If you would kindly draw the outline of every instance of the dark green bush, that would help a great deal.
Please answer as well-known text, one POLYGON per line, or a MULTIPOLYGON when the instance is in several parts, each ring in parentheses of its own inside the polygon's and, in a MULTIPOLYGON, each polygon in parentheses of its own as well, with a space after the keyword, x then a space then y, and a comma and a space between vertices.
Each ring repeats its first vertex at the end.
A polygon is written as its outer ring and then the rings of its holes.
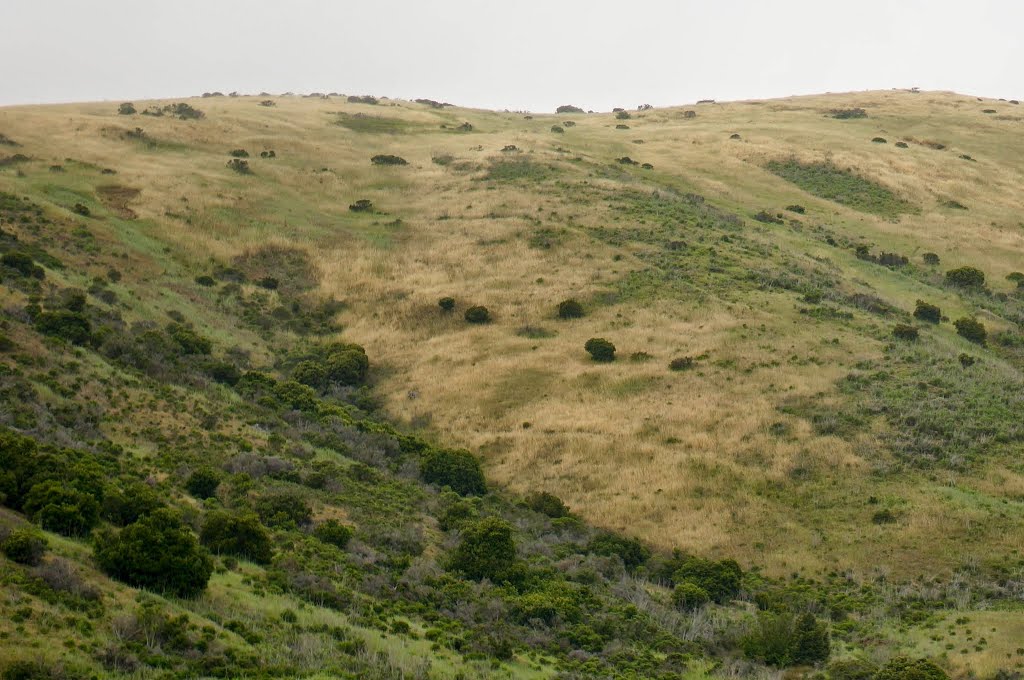
POLYGON ((292 410, 308 412, 314 412, 317 407, 317 395, 314 389, 293 380, 289 380, 273 385, 273 395, 280 405, 292 410))
POLYGON ((456 305, 456 300, 452 297, 443 297, 438 300, 438 305, 443 311, 447 312, 451 312, 455 309, 456 305))
POLYGON ((118 114, 123 115, 132 115, 137 113, 137 111, 133 104, 127 102, 119 105, 118 110, 118 114))
POLYGON ((887 143, 887 139, 880 137, 874 137, 871 141, 874 143, 884 144, 887 143))
POLYGON ((569 509, 559 497, 546 491, 534 492, 526 496, 525 501, 525 505, 534 511, 545 515, 551 518, 556 518, 567 517, 569 514, 569 509))
POLYGON ((244 149, 235 149, 230 152, 230 156, 237 158, 249 158, 249 153, 244 149))
POLYGON ((332 351, 325 363, 327 379, 331 382, 347 386, 355 386, 363 383, 367 377, 369 366, 369 361, 364 349, 360 345, 350 344, 339 346, 332 351))
POLYGON ((12 531, 0 544, 0 551, 8 558, 17 563, 33 566, 39 564, 47 548, 47 540, 43 534, 33 528, 25 527, 12 531))
POLYGON ((27 254, 15 251, 11 251, 0 256, 0 265, 16 272, 26 278, 30 277, 42 280, 45 276, 45 271, 35 263, 32 257, 27 254))
POLYGON ((686 357, 679 357, 672 360, 669 364, 670 371, 681 371, 691 369, 695 364, 695 358, 688 356, 686 357))
POLYGON ((603 362, 609 362, 614 361, 616 348, 610 341, 602 338, 591 338, 585 344, 584 348, 591 356, 594 361, 603 362))
POLYGON ((557 107, 556 112, 560 114, 573 113, 585 113, 583 109, 572 105, 564 105, 557 107))
POLYGON ((941 310, 938 306, 930 304, 917 299, 913 316, 918 319, 932 323, 940 323, 942 317, 941 310))
POLYGON ((202 466, 191 472, 185 483, 186 490, 194 497, 200 499, 207 499, 215 496, 223 476, 219 471, 210 466, 202 466))
POLYGON ((34 484, 25 497, 23 508, 25 513, 40 524, 45 529, 70 536, 79 536, 87 534, 98 523, 100 506, 95 497, 59 481, 53 479, 34 484))
POLYGON ((87 317, 81 313, 67 310, 46 311, 37 315, 34 322, 36 328, 40 333, 50 336, 59 338, 76 345, 86 344, 91 338, 92 328, 91 323, 87 317))
POLYGON ((328 519, 316 525, 312 534, 322 542, 344 549, 353 536, 353 532, 352 528, 334 519, 328 519))
POLYGON ((704 589, 715 602, 723 603, 738 595, 741 586, 742 570, 736 562, 728 559, 717 561, 704 559, 694 556, 683 557, 672 575, 672 579, 675 584, 690 582, 704 589))
POLYGON ((874 676, 874 680, 948 680, 947 674, 937 665, 926 659, 911 659, 907 657, 895 657, 887 662, 874 676))
POLYGON ((450 564, 451 569, 460 573, 467 578, 478 581, 486 579, 499 584, 512 578, 517 559, 512 525, 502 519, 495 517, 487 517, 463 529, 460 543, 453 552, 450 564))
POLYGON ((985 283, 985 275, 981 270, 968 266, 947 271, 945 278, 946 282, 951 285, 962 288, 971 289, 979 289, 984 287, 985 283))
POLYGON ((190 355, 207 355, 211 353, 212 349, 212 344, 210 340, 202 336, 191 327, 180 323, 172 323, 167 326, 166 330, 171 339, 175 341, 183 354, 190 355))
POLYGON ((242 374, 235 365, 227 361, 211 360, 206 365, 206 370, 208 374, 214 381, 231 386, 237 384, 242 374))
POLYGON ((692 582, 683 582, 675 586, 672 593, 672 600, 674 605, 678 608, 687 611, 691 611, 699 608, 710 601, 710 596, 704 589, 692 582))
POLYGON ((796 213, 801 214, 806 214, 806 209, 803 205, 796 204, 786 206, 786 210, 796 213))
POLYGON ((240 174, 251 174, 251 170, 247 160, 237 158, 233 158, 227 162, 227 167, 240 174))
POLYGON ((919 337, 919 332, 917 328, 913 326, 905 324, 897 324, 893 329, 892 334, 894 338, 907 341, 916 341, 919 337))
POLYGON ((1024 273, 1015 271, 1007 275, 1006 278, 1007 280, 1015 283, 1019 286, 1024 282, 1024 273))
POLYGON ((587 544, 586 551, 593 554, 608 556, 616 555, 620 558, 627 569, 632 571, 646 562, 651 556, 650 551, 637 539, 608 532, 601 532, 587 544))
POLYGON ((262 496, 256 502, 256 509, 261 520, 268 526, 287 528, 308 525, 312 519, 312 511, 307 501, 298 493, 291 491, 281 491, 262 496))
POLYGON ((955 321, 954 324, 958 334, 974 344, 985 345, 987 337, 987 332, 984 325, 980 322, 973 318, 964 317, 955 321))
POLYGON ((564 128, 558 125, 554 125, 549 129, 554 133, 564 133, 564 128))
POLYGON ((208 275, 200 275, 195 278, 195 282, 199 285, 206 287, 211 287, 217 284, 214 278, 208 275))
POLYGON ((373 212, 373 204, 371 200, 367 199, 360 199, 349 205, 349 210, 353 212, 373 212))
POLYGON ((0 674, 0 679, 5 680, 58 680, 65 677, 60 671, 47 665, 43 661, 19 659, 7 662, 0 674))
POLYGON ((318 361, 307 360, 299 363, 292 369, 292 379, 304 385, 317 389, 321 389, 327 384, 327 367, 318 361))
POLYGON ((406 160, 396 155, 384 154, 379 154, 372 157, 371 161, 374 165, 397 166, 403 166, 409 164, 406 160))
POLYGON ((147 588, 183 597, 196 596, 205 589, 213 570, 213 563, 207 552, 200 546, 196 538, 175 513, 168 509, 161 509, 117 532, 106 533, 95 541, 95 556, 100 568, 109 575, 133 586, 147 588))
POLYGON ((931 266, 936 266, 940 264, 940 258, 937 254, 928 252, 930 253, 924 253, 922 257, 924 263, 931 266))
POLYGON ((101 506, 101 515, 103 519, 119 526, 125 526, 132 523, 164 506, 160 496, 151 486, 141 481, 133 480, 117 479, 107 485, 101 506))
POLYGON ((487 485, 479 461, 468 450, 432 449, 424 454, 421 463, 421 476, 425 482, 442 487, 447 486, 460 495, 484 495, 487 491, 487 485))
POLYGON ((558 308, 558 316, 562 319, 567 319, 582 318, 585 313, 582 305, 577 300, 570 298, 559 303, 558 308))
POLYGON ((472 306, 467 309, 464 314, 464 317, 467 322, 477 324, 485 324, 491 321, 491 317, 489 311, 485 306, 472 306))
POLYGON ((200 534, 200 542, 215 554, 223 554, 248 559, 259 564, 268 564, 272 558, 273 550, 270 535, 257 516, 250 513, 235 513, 224 511, 213 511, 207 516, 200 534))

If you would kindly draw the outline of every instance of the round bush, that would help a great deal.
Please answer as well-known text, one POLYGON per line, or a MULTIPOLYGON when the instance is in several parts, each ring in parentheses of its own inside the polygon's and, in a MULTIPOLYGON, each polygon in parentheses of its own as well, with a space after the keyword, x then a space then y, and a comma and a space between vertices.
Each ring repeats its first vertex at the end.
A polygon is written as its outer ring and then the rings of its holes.
POLYGON ((34 485, 29 491, 25 499, 23 509, 25 513, 40 523, 43 528, 69 536, 79 536, 87 534, 99 521, 99 504, 93 496, 69 487, 65 483, 54 480, 48 480, 34 485))
POLYGON ((328 358, 325 364, 327 379, 331 382, 346 386, 355 386, 363 383, 367 377, 369 366, 369 361, 364 349, 360 346, 352 344, 332 353, 328 358))
POLYGON ((161 509, 117 532, 98 537, 95 543, 95 556, 100 568, 109 575, 135 587, 147 588, 183 597, 193 597, 205 589, 213 570, 213 563, 209 555, 199 544, 196 538, 175 513, 168 509, 161 509))
POLYGON ((222 476, 220 472, 213 468, 208 466, 203 466, 193 471, 186 482, 185 486, 189 493, 195 497, 201 499, 211 498, 215 495, 221 481, 222 476))
POLYGON ((953 322, 958 334, 974 344, 985 345, 987 337, 987 332, 984 325, 975 319, 965 317, 953 322))
POLYGON ((82 313, 63 310, 50 312, 45 312, 38 315, 35 320, 35 326, 38 331, 43 334, 63 339, 75 345, 83 345, 91 338, 91 323, 82 313))
POLYGON ((119 526, 125 526, 132 523, 162 507, 163 502, 157 492, 146 483, 135 480, 117 480, 107 485, 101 507, 101 514, 104 519, 119 526))
POLYGON ((327 368, 319 362, 307 360, 299 363, 295 366, 292 372, 292 379, 300 383, 320 390, 326 384, 327 378, 327 368))
POLYGON ((251 513, 237 514, 224 511, 211 512, 204 523, 199 540, 213 553, 230 555, 247 559, 260 564, 266 564, 270 562, 273 552, 270 535, 266 528, 261 524, 257 516, 251 513))
POLYGON ((584 348, 591 356, 594 361, 603 362, 614 362, 616 349, 613 343, 603 338, 591 338, 585 344, 584 348))
POLYGON ((977 268, 967 266, 947 271, 945 278, 948 284, 961 288, 976 289, 984 287, 985 281, 985 274, 977 268))
POLYGON ((558 308, 558 316, 562 319, 567 319, 582 318, 584 315, 584 310, 582 305, 577 300, 570 298, 559 303, 558 308))
POLYGON ((487 490, 486 482, 478 460, 470 452, 462 450, 432 449, 426 453, 421 462, 421 475, 424 481, 442 487, 447 486, 460 495, 484 495, 487 490))
POLYGON ((868 660, 859 658, 851 658, 831 662, 827 668, 830 680, 872 680, 879 669, 875 664, 868 660))
POLYGON ((559 497, 546 491, 532 493, 526 497, 525 503, 531 510, 545 515, 551 518, 559 518, 569 516, 569 509, 559 497))
POLYGON ((650 552, 639 540, 605 532, 596 536, 587 544, 586 552, 606 556, 617 555, 622 561, 627 570, 632 571, 647 561, 650 557, 650 552))
POLYGON ((438 304, 441 309, 446 312, 452 312, 455 308, 456 304, 456 300, 452 297, 446 297, 439 298, 438 304))
POLYGON ((940 258, 937 254, 928 252, 930 253, 924 253, 922 257, 925 264, 933 266, 936 266, 940 264, 940 258))
POLYGON ((675 371, 682 371, 687 370, 693 367, 695 363, 695 359, 692 357, 686 356, 688 357, 680 357, 672 360, 669 365, 670 370, 675 371))
POLYGON ((917 299, 915 310, 912 315, 918 319, 932 323, 940 323, 941 319, 941 310, 938 306, 930 304, 917 299))
POLYGON ((308 525, 312 518, 312 511, 306 500, 296 492, 288 491, 267 494, 256 501, 256 509, 263 522, 270 526, 281 527, 289 527, 308 525))
POLYGON ((47 548, 47 540, 42 534, 33 528, 27 527, 14 530, 9 536, 0 543, 0 549, 6 557, 17 563, 33 566, 39 564, 47 548))
POLYGON ((512 526, 506 521, 497 517, 487 517, 465 528, 462 534, 462 540, 453 553, 450 566, 454 570, 460 572, 467 578, 478 581, 486 578, 495 583, 501 583, 510 577, 517 558, 512 526))
POLYGON ((672 600, 674 605, 678 608, 687 611, 691 611, 699 608, 710 601, 710 596, 702 587, 690 582, 684 582, 676 585, 672 593, 672 600))
POLYGON ((919 338, 919 333, 916 327, 904 324, 897 324, 893 329, 892 334, 894 338, 907 341, 915 341, 919 338))
POLYGON ((910 659, 906 657, 895 657, 885 664, 874 676, 875 680, 948 680, 948 676, 942 669, 932 662, 926 659, 910 659))
POLYGON ((485 324, 491 321, 491 317, 489 311, 485 306, 472 306, 465 311, 464 317, 467 322, 477 324, 485 324))
POLYGON ((349 527, 334 519, 328 519, 318 524, 313 531, 314 536, 322 542, 344 549, 353 536, 353 530, 349 527))

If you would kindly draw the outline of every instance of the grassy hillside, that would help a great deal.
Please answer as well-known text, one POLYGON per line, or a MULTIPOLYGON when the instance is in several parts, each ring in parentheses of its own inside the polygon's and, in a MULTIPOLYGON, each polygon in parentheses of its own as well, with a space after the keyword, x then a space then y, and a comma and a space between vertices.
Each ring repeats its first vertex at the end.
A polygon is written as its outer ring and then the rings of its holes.
MULTIPOLYGON (((0 417, 7 449, 32 448, 31 460, 97 459, 109 478, 92 539, 47 533, 51 555, 35 568, 5 564, 1 660, 38 656, 111 675, 264 673, 291 676, 472 677, 652 677, 763 672, 788 665, 752 643, 779 618, 811 615, 831 629, 833 658, 930 657, 953 675, 1020 669, 1024 547, 1024 224, 1022 106, 945 93, 892 91, 591 114, 511 114, 394 100, 352 101, 344 97, 209 97, 119 106, 110 103, 0 109, 0 217, 4 314, 0 417), (108 506, 128 481, 147 485, 199 535, 215 511, 255 512, 272 537, 273 557, 258 562, 221 555, 203 595, 140 594, 92 554, 124 518, 108 506), (482 581, 452 565, 461 544, 490 516, 512 523, 520 566, 482 581), (743 582, 701 607, 671 596, 694 579, 675 550, 711 565, 738 563, 743 582), (453 478, 431 476, 432 455, 462 446, 478 456, 491 489, 438 490, 453 478), (310 513, 282 523, 264 499, 286 492, 300 499, 310 513), (206 501, 187 489, 194 473, 209 468, 221 485, 206 501), (340 549, 315 533, 330 518, 355 531, 340 549), (78 570, 74 588, 47 588, 57 558, 78 570), (593 362, 583 345, 596 336, 616 345, 615 362, 593 362), (151 622, 184 613, 196 628, 174 634, 151 622), (578 301, 583 315, 560 318, 559 302, 578 301), (556 495, 573 513, 551 510, 538 491, 556 495), (469 323, 465 312, 486 306, 489 322, 469 323), (365 349, 370 371, 362 371, 351 342, 365 349), (119 610, 138 610, 127 633, 119 610)), ((4 487, 8 530, 34 514, 16 490, 38 473, 4 487)))

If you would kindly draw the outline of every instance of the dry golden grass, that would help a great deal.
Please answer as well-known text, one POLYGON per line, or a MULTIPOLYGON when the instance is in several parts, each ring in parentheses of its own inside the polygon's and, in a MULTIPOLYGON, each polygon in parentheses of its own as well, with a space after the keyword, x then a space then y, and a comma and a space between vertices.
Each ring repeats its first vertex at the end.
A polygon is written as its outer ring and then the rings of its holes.
MULTIPOLYGON (((908 254, 936 251, 949 266, 971 263, 988 271, 994 290, 1010 291, 1005 274, 1021 269, 1024 166, 1022 122, 982 115, 983 107, 1013 108, 946 93, 875 92, 685 107, 699 114, 686 120, 682 108, 646 112, 618 131, 611 115, 574 116, 578 124, 559 136, 548 131, 563 116, 523 116, 460 109, 437 111, 404 102, 378 107, 282 96, 273 109, 259 106, 257 97, 191 100, 207 117, 201 122, 116 115, 114 104, 0 108, 0 129, 46 165, 72 158, 119 171, 96 181, 141 189, 130 205, 139 218, 109 237, 125 250, 171 246, 175 266, 201 274, 209 258, 224 259, 271 244, 305 248, 322 276, 322 292, 347 302, 344 336, 365 345, 375 364, 376 388, 391 417, 428 429, 437 439, 481 451, 491 478, 515 492, 549 489, 589 520, 641 536, 656 544, 727 555, 779 572, 848 566, 908 574, 952 568, 971 551, 1004 554, 1021 547, 1021 537, 991 530, 981 543, 949 552, 986 514, 943 496, 944 480, 909 472, 902 480, 872 474, 888 463, 872 431, 850 440, 816 434, 806 421, 779 413, 780 404, 796 398, 837 399, 834 384, 859 360, 878 358, 882 344, 851 330, 810 321, 776 293, 745 293, 732 302, 717 298, 591 304, 584 320, 558 321, 554 309, 567 296, 592 301, 628 272, 644 268, 632 246, 617 248, 589 238, 586 227, 615 225, 611 208, 576 188, 698 191, 716 206, 744 215, 797 202, 807 206, 806 224, 826 224, 835 234, 908 254), (922 208, 896 221, 856 212, 809 195, 760 167, 768 160, 792 156, 855 168, 922 208), (518 145, 521 158, 555 167, 565 186, 483 182, 481 178, 506 144, 518 145), (875 527, 862 501, 869 495, 897 498, 909 510, 897 526, 875 527), (354 132, 337 124, 337 112, 394 118, 407 125, 393 134, 354 132), (623 154, 656 167, 649 173, 602 180, 594 172, 623 154), (593 364, 581 348, 591 336, 611 338, 621 358, 612 365, 593 364), (546 250, 528 245, 537 225, 565 230, 565 242, 546 250), (231 148, 248 148, 254 175, 241 177, 224 167, 231 148), (466 326, 460 314, 470 304, 485 304, 496 318, 489 326, 466 326), (666 369, 672 357, 706 354, 695 369, 677 374, 666 369), (399 168, 371 166, 369 157, 393 152, 411 163, 399 168), (868 119, 834 121, 827 110, 866 107, 868 119), (347 204, 368 197, 384 215, 351 214, 347 204), (893 146, 902 138, 942 142, 948 150, 893 146), (556 331, 555 337, 533 339, 516 334, 524 325, 556 331), (447 318, 435 304, 445 295, 456 296, 460 309, 447 318), (157 147, 119 138, 138 125, 157 147), (940 207, 950 197, 970 207, 965 213, 940 207), (629 362, 629 354, 643 351, 655 357, 647 363, 629 362), (471 121, 472 134, 439 128, 471 121), (446 168, 430 161, 440 153, 455 158, 446 168), (274 161, 257 157, 264 148, 277 151, 274 161)), ((840 276, 908 310, 923 289, 790 229, 749 230, 749 238, 778 246, 800 262, 826 257, 840 276)), ((951 475, 956 483, 993 497, 1020 496, 1021 474, 994 464, 974 475, 951 475)), ((23 178, 0 174, 0 189, 43 192, 58 180, 36 171, 23 178)), ((968 312, 954 295, 938 300, 952 315, 968 312)))

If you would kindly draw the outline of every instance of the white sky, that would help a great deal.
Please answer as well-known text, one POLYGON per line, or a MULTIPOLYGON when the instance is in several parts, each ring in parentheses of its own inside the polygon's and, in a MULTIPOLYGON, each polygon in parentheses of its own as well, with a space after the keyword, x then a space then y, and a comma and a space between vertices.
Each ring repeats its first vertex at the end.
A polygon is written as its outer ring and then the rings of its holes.
POLYGON ((183 97, 209 91, 328 92, 442 100, 461 105, 500 109, 548 111, 563 103, 601 111, 617 106, 685 104, 703 98, 726 100, 913 86, 1024 100, 1024 2, 1018 0, 500 0, 67 0, 0 0, 0 104, 183 97))

